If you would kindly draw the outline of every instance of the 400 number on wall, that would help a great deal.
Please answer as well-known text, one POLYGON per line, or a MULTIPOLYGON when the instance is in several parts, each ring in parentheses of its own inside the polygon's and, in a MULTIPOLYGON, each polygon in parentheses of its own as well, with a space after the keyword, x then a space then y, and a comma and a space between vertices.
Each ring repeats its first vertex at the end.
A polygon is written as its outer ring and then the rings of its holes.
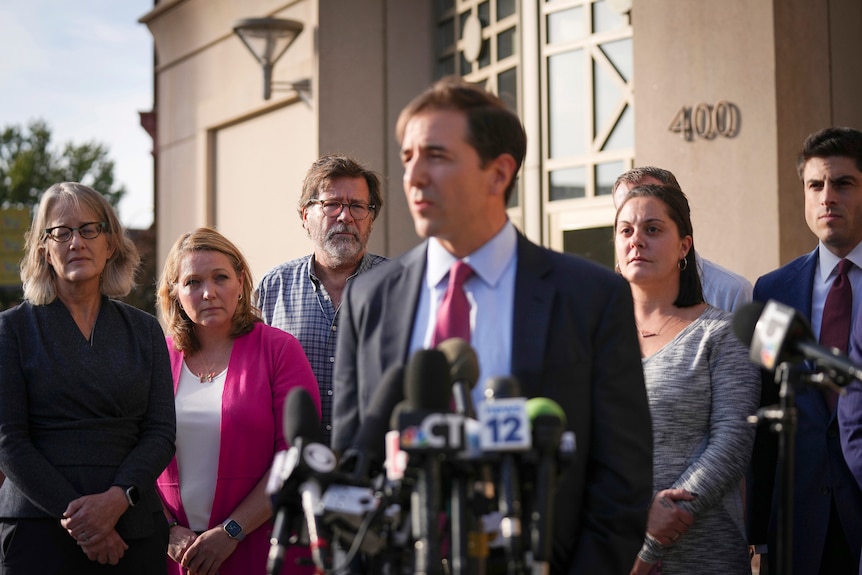
POLYGON ((720 100, 713 105, 701 102, 693 106, 681 106, 676 113, 668 128, 670 132, 678 133, 687 141, 693 141, 695 137, 709 140, 720 136, 730 138, 735 137, 739 131, 740 115, 738 107, 734 104, 724 100, 720 100))

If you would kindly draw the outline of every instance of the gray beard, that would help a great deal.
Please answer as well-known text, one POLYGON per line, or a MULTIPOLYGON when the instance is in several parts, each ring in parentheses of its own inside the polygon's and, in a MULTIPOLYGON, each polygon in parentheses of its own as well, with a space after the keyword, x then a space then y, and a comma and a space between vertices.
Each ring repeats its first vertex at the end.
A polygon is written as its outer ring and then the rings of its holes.
POLYGON ((363 249, 356 237, 349 239, 345 238, 337 239, 328 239, 324 244, 324 251, 327 256, 329 267, 339 267, 356 264, 361 257, 363 249))

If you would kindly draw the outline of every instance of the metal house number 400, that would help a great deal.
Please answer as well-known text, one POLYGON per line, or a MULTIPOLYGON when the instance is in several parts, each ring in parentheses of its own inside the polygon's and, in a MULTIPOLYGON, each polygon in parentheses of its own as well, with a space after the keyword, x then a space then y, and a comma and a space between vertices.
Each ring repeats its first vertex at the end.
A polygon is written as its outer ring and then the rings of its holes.
POLYGON ((668 128, 672 132, 678 133, 687 141, 692 141, 695 136, 704 139, 713 139, 719 136, 731 138, 737 134, 739 126, 739 111, 736 105, 721 99, 713 105, 701 102, 692 107, 688 106, 681 106, 676 113, 668 128))

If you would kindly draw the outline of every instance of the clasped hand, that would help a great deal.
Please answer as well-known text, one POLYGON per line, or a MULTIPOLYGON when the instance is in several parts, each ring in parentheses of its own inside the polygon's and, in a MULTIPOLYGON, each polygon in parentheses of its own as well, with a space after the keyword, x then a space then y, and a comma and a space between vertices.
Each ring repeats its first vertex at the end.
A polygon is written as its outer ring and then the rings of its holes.
MULTIPOLYGON (((652 538, 664 547, 669 547, 674 545, 679 537, 686 533, 694 521, 693 514, 675 504, 679 501, 693 501, 697 496, 683 489, 666 489, 658 492, 654 498, 649 509, 647 527, 647 537, 652 538)), ((629 575, 648 575, 654 566, 654 563, 647 563, 637 557, 629 575)))
POLYGON ((229 538, 221 526, 206 531, 198 535, 186 527, 176 526, 171 528, 168 549, 169 557, 184 568, 188 575, 216 575, 222 563, 233 553, 238 543, 235 539, 229 538))
POLYGON ((684 489, 677 489, 660 490, 656 495, 649 509, 647 528, 647 533, 661 545, 666 547, 674 545, 679 537, 685 534, 694 522, 694 518, 692 514, 675 503, 679 501, 693 501, 697 496, 684 489))
POLYGON ((104 564, 116 565, 129 547, 119 535, 114 528, 119 518, 128 506, 123 493, 119 487, 113 487, 102 493, 82 496, 70 502, 60 521, 61 525, 77 542, 89 559, 104 564))

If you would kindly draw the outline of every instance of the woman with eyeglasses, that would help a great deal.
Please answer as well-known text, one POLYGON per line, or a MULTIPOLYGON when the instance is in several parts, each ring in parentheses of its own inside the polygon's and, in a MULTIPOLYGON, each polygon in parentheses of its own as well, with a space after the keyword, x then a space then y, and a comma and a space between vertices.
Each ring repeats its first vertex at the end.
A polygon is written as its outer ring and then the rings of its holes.
MULTIPOLYGON (((275 453, 287 449, 283 431, 283 405, 290 390, 303 387, 312 398, 320 416, 320 398, 317 383, 301 345, 292 335, 264 324, 257 308, 250 302, 253 283, 248 263, 238 248, 220 233, 206 227, 181 235, 168 254, 157 290, 158 304, 166 327, 176 399, 177 425, 177 454, 157 482, 170 532, 168 572, 178 575, 264 575, 270 546, 272 509, 265 489, 275 453)), ((296 575, 313 571, 295 564, 300 555, 309 557, 307 550, 290 547, 284 561, 287 572, 296 575)))
POLYGON ((43 194, 25 238, 25 254, 21 267, 25 302, 0 314, 0 469, 7 477, 0 490, 0 575, 105 573, 142 574, 164 573, 168 534, 154 482, 174 454, 175 423, 170 366, 163 333, 155 317, 111 298, 129 294, 140 258, 111 205, 100 193, 80 183, 56 183, 43 194))

